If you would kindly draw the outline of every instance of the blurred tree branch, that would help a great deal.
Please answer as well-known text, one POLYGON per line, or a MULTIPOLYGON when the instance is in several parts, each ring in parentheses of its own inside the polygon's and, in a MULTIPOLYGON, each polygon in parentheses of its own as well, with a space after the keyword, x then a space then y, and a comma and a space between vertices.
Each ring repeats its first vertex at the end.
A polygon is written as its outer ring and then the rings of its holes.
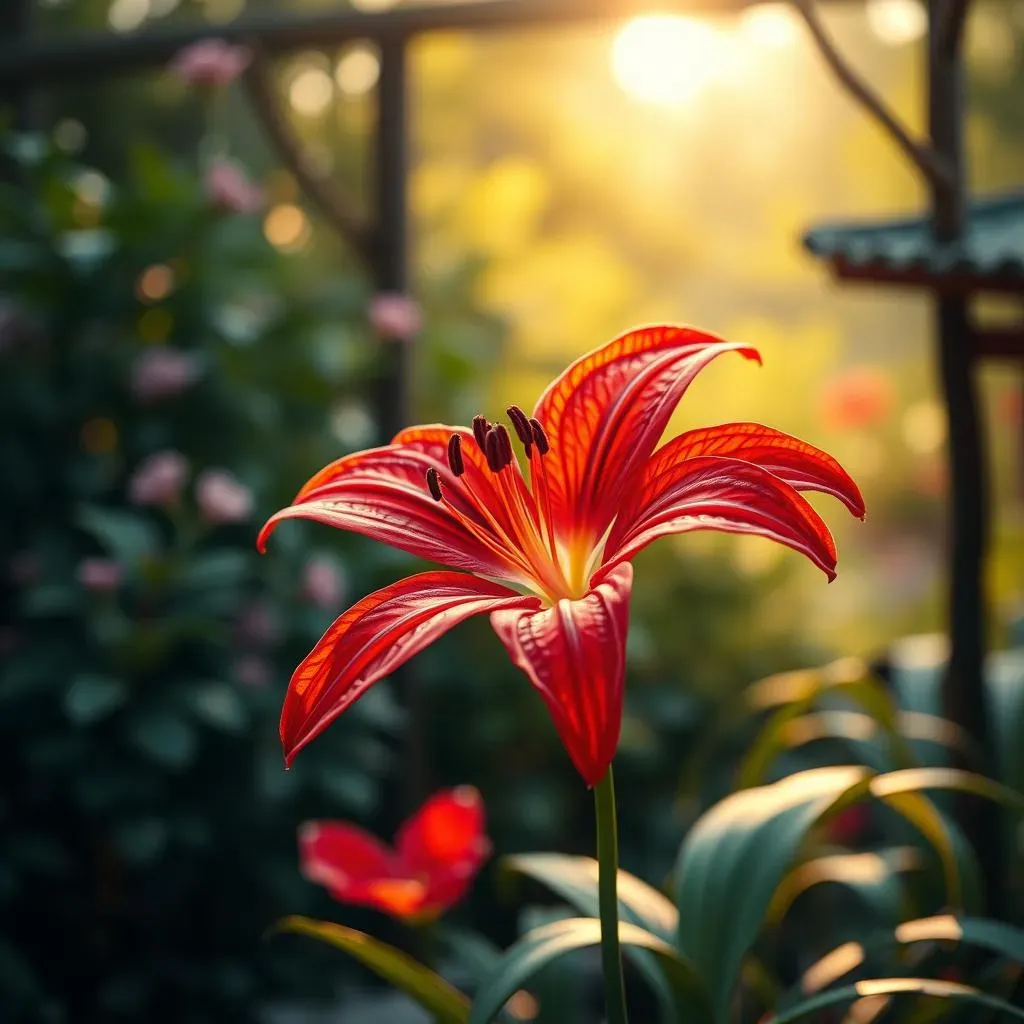
POLYGON ((940 46, 943 53, 948 56, 954 56, 959 52, 963 38, 965 23, 971 0, 948 0, 945 15, 940 26, 940 46))
POLYGON ((332 227, 366 260, 370 260, 371 228, 367 218, 354 208, 342 191, 330 180, 318 172, 309 159, 280 106, 274 92, 269 59, 257 44, 250 43, 254 57, 244 75, 244 83, 252 108, 285 166, 293 175, 301 188, 332 227))
MULTIPOLYGON (((951 171, 931 146, 915 140, 886 105, 882 99, 840 54, 821 19, 814 0, 791 0, 801 15, 827 64, 847 91, 891 136, 933 187, 941 188, 951 180, 951 171)), ((968 0, 953 0, 954 6, 966 8, 968 0)), ((951 10, 951 20, 957 16, 951 10)))

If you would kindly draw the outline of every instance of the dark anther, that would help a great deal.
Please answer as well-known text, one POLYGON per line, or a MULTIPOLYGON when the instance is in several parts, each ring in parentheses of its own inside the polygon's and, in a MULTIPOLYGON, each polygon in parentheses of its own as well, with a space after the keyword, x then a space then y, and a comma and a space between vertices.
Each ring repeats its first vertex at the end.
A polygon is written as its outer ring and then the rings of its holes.
POLYGON ((540 454, 546 455, 550 448, 549 442, 543 427, 539 421, 535 418, 531 418, 529 422, 531 429, 533 441, 536 445, 540 454))
POLYGON ((463 474, 465 470, 461 448, 461 436, 458 434, 452 434, 448 443, 447 455, 450 468, 455 476, 459 477, 463 474))
POLYGON ((435 501, 442 501, 442 495, 438 471, 432 467, 426 471, 426 479, 428 488, 431 495, 435 501))
POLYGON ((498 438, 496 429, 490 427, 485 437, 484 452, 490 469, 494 472, 500 471, 503 467, 501 460, 501 444, 498 438))
POLYGON ((500 450, 501 468, 503 468, 511 463, 514 459, 514 455, 510 436, 508 430, 504 425, 499 423, 494 426, 493 430, 497 434, 500 445, 500 450))
POLYGON ((533 440, 532 433, 528 417, 518 406, 512 405, 506 410, 510 420, 517 435, 522 444, 526 447, 528 453, 533 440))
POLYGON ((475 440, 480 450, 486 454, 486 437, 491 425, 484 416, 478 415, 473 418, 472 427, 475 440))

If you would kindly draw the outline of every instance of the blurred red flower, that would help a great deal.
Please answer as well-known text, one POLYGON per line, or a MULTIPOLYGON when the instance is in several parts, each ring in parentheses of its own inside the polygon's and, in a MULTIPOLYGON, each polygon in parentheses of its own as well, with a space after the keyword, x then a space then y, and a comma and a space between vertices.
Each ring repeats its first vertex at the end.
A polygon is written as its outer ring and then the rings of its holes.
POLYGON ((826 426, 833 430, 862 429, 880 424, 888 418, 895 405, 895 390, 891 379, 881 370, 868 366, 858 366, 850 369, 825 385, 820 400, 821 415, 826 426))
POLYGON ((320 821, 306 822, 299 830, 300 867, 306 879, 324 886, 338 902, 371 906, 404 921, 421 922, 435 918, 462 898, 492 849, 485 833, 484 807, 479 793, 474 787, 464 786, 434 794, 419 811, 399 828, 393 850, 365 831, 347 823, 320 821))
POLYGON ((270 518, 257 539, 261 550, 275 525, 288 518, 308 518, 370 536, 410 553, 463 571, 428 571, 399 581, 364 598, 336 620, 292 676, 282 713, 281 737, 288 762, 372 685, 464 619, 485 612, 514 662, 539 690, 574 765, 590 787, 602 780, 617 748, 622 718, 625 649, 634 555, 659 537, 703 529, 761 535, 802 552, 833 579, 837 555, 828 527, 799 491, 818 490, 839 497, 856 516, 865 512, 859 489, 834 458, 807 443, 758 423, 733 423, 691 431, 657 447, 677 403, 698 373, 717 356, 732 351, 759 362, 757 351, 686 327, 651 327, 630 332, 574 362, 543 394, 531 418, 515 405, 506 411, 528 459, 530 486, 525 482, 507 427, 476 416, 472 428, 432 425, 404 429, 389 445, 340 458, 308 480, 291 505, 270 518))

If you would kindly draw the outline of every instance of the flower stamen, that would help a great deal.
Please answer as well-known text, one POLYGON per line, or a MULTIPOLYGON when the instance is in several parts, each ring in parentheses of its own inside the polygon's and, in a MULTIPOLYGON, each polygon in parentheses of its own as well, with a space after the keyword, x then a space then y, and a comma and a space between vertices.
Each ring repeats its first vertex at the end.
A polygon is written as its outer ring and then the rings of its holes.
POLYGON ((486 437, 491 425, 483 415, 478 415, 473 417, 472 426, 472 431, 478 447, 480 451, 486 454, 486 437))
POLYGON ((448 443, 447 454, 448 462, 452 472, 456 477, 460 477, 464 474, 465 468, 461 448, 461 437, 458 433, 453 433, 450 438, 448 443))
POLYGON ((443 496, 440 485, 439 474, 435 468, 431 467, 426 470, 426 480, 428 489, 433 499, 439 502, 442 500, 443 496))
POLYGON ((533 435, 529 419, 521 408, 515 405, 511 405, 506 410, 515 431, 524 447, 527 458, 531 457, 531 450, 533 443, 533 435))

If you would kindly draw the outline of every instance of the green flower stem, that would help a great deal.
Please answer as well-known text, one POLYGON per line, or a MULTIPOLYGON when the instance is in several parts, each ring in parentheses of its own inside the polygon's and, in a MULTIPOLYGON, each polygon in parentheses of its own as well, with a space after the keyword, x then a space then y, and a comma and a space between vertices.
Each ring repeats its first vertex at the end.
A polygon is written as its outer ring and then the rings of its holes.
POLYGON ((612 768, 609 766, 607 773, 594 789, 597 832, 597 853, 599 865, 599 904, 601 931, 602 964, 605 988, 607 1024, 627 1024, 627 1017, 623 971, 618 930, 618 909, 617 886, 618 862, 616 809, 612 768))

